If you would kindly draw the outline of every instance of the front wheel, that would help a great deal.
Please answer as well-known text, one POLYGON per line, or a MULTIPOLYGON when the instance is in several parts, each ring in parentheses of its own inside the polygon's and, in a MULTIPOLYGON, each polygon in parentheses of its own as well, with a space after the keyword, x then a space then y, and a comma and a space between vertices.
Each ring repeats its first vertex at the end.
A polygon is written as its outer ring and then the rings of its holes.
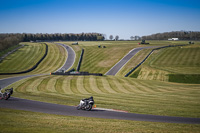
POLYGON ((81 108, 81 106, 79 104, 77 107, 77 110, 80 110, 81 108))
POLYGON ((8 100, 10 98, 10 94, 6 94, 4 97, 5 100, 8 100))
POLYGON ((86 110, 89 111, 92 109, 92 105, 90 104, 89 103, 86 107, 86 110))

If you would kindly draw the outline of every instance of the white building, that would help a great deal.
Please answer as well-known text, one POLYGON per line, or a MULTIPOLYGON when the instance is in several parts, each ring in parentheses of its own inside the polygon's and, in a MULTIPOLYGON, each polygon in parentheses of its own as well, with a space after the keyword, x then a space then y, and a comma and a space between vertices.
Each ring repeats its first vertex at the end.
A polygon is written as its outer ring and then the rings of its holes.
POLYGON ((179 38, 170 38, 167 40, 175 41, 179 40, 179 38))

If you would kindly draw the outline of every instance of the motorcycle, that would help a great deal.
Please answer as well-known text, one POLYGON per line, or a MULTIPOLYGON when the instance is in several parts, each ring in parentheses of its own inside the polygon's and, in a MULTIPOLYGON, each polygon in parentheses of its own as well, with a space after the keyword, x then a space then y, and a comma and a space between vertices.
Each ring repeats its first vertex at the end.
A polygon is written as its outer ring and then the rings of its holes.
POLYGON ((78 110, 81 110, 79 109, 90 111, 92 108, 94 104, 94 102, 93 97, 89 97, 91 98, 85 99, 80 100, 80 103, 77 107, 78 110))
POLYGON ((5 89, 5 92, 2 92, 2 88, 0 88, 0 101, 1 99, 8 100, 13 93, 13 88, 9 89, 5 89))

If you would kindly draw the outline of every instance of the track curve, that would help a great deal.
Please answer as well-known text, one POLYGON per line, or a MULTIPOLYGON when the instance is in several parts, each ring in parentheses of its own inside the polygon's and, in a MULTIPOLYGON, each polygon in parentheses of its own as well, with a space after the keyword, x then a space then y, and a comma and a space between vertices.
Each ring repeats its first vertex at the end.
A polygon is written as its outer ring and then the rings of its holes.
POLYGON ((61 115, 74 116, 93 117, 97 118, 116 119, 126 120, 143 121, 158 122, 171 123, 175 123, 194 124, 200 124, 200 118, 192 118, 176 117, 164 116, 152 115, 138 114, 121 112, 117 112, 104 110, 92 109, 92 111, 88 111, 76 110, 76 107, 72 106, 61 105, 57 104, 47 103, 36 101, 29 100, 17 98, 10 98, 8 101, 4 100, 0 101, 0 107, 3 108, 9 108, 13 109, 29 111, 45 113, 61 115))
POLYGON ((133 56, 137 54, 140 50, 150 48, 155 48, 159 46, 151 46, 149 47, 141 47, 132 49, 127 55, 126 55, 118 62, 107 72, 106 71, 105 75, 113 75, 113 76, 117 74, 120 70, 133 56))
POLYGON ((67 59, 65 63, 62 67, 55 71, 59 71, 64 70, 65 71, 71 68, 73 65, 74 64, 76 55, 75 52, 71 47, 61 43, 55 43, 57 44, 63 47, 64 47, 68 54, 68 55, 67 59))
MULTIPOLYGON (((62 69, 66 70, 70 68, 74 63, 75 61, 75 55, 76 57, 74 50, 70 47, 66 45, 62 44, 58 44, 64 47, 68 53, 68 57, 65 62, 65 63, 62 67, 57 70, 57 71, 60 70, 64 70, 62 69)), ((9 85, 22 79, 24 79, 30 77, 43 75, 45 74, 35 74, 37 75, 32 75, 20 76, 8 78, 2 79, 0 79, 0 87, 3 88, 4 88, 9 85)), ((46 73, 45 75, 47 75, 46 73)))
MULTIPOLYGON (((47 103, 36 101, 29 100, 11 97, 9 100, 5 101, 6 100, 1 100, 0 103, 0 108, 9 108, 13 109, 30 111, 37 112, 47 113, 52 114, 65 115, 76 116, 93 117, 100 118, 115 119, 128 120, 141 121, 160 122, 175 123, 196 124, 200 124, 200 118, 188 118, 180 117, 160 116, 152 115, 138 114, 121 112, 117 112, 109 111, 98 109, 94 109, 91 111, 86 111, 76 110, 76 108, 72 106, 61 105, 57 104, 47 103)), ((3 88, 15 82, 25 78, 36 76, 41 76, 39 75, 26 75, 28 76, 23 76, 15 77, 4 79, 0 79, 0 86, 3 88)), ((65 63, 60 69, 62 69, 62 68, 66 70, 70 68, 73 65, 75 56, 71 57, 71 54, 68 54, 68 58, 65 63), (72 62, 70 63, 66 62, 68 61, 72 62)), ((64 45, 64 46, 67 51, 71 48, 63 44, 58 44, 60 45, 64 45)), ((132 56, 136 55, 133 53, 135 52, 131 53, 133 50, 130 52, 132 56)), ((141 48, 137 50, 140 50, 144 48, 141 48)), ((125 59, 127 61, 128 61, 126 57, 125 59)), ((147 48, 149 47, 144 47, 147 48)))

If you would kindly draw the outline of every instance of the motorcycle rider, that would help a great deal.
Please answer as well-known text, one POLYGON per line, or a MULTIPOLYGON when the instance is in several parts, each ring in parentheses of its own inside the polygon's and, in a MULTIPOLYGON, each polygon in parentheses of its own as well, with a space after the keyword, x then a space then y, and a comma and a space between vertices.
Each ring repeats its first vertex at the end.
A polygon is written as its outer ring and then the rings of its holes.
POLYGON ((93 98, 93 96, 92 96, 89 98, 82 99, 86 104, 87 105, 89 101, 94 101, 93 98))

